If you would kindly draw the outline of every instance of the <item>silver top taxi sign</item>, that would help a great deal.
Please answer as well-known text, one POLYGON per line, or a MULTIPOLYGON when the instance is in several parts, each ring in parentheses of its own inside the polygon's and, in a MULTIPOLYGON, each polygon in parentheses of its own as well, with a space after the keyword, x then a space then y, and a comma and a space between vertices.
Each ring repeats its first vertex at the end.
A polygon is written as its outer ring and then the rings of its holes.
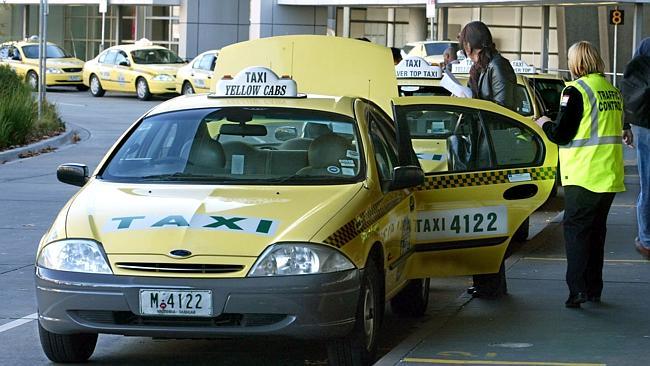
POLYGON ((434 66, 430 64, 423 58, 415 56, 410 56, 403 59, 396 67, 396 77, 399 79, 411 78, 409 79, 438 79, 442 78, 442 69, 438 66, 434 66))
POLYGON ((240 71, 234 78, 226 75, 218 82, 216 90, 216 96, 227 97, 298 97, 296 82, 288 76, 279 77, 269 68, 257 66, 253 66, 240 71))
MULTIPOLYGON (((534 66, 530 66, 521 60, 514 60, 510 62, 513 69, 516 74, 535 74, 536 70, 534 66)), ((470 58, 465 58, 465 59, 456 64, 452 64, 452 74, 468 74, 473 63, 470 58)))

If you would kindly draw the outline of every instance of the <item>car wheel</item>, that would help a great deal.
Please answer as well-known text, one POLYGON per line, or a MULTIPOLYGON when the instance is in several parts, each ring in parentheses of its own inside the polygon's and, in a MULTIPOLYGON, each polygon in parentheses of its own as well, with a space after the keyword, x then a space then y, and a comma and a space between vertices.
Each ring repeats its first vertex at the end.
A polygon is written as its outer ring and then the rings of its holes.
POLYGON ((428 304, 430 288, 430 281, 429 277, 424 279, 416 279, 410 280, 408 284, 391 300, 391 309, 396 314, 417 317, 424 315, 426 311, 428 304))
POLYGON ((195 94, 195 90, 194 89, 189 81, 185 81, 182 88, 182 95, 188 95, 195 94))
POLYGON ((91 94, 95 97, 102 97, 105 93, 105 91, 101 85, 101 83, 97 76, 93 74, 90 78, 90 90, 91 94))
POLYGON ((523 242, 527 240, 529 235, 530 219, 526 218, 522 224, 517 230, 514 234, 512 240, 518 242, 523 242))
POLYGON ((370 365, 374 361, 376 350, 378 332, 381 324, 383 295, 381 292, 381 284, 380 273, 374 261, 369 258, 363 277, 359 299, 357 307, 356 320, 354 328, 350 334, 343 338, 331 340, 327 345, 329 365, 352 365, 356 366, 365 365, 370 365))
POLYGON ((137 79, 136 83, 136 87, 137 95, 138 99, 145 101, 150 99, 151 98, 151 94, 148 85, 147 81, 143 78, 142 77, 137 79))
POLYGON ((31 90, 37 91, 38 89, 39 80, 38 79, 38 75, 33 71, 29 71, 27 74, 27 81, 28 85, 33 89, 31 90))
POLYGON ((86 91, 90 88, 84 85, 77 85, 76 88, 79 91, 86 91))
POLYGON ((89 359, 95 349, 98 337, 98 334, 58 334, 47 331, 39 323, 38 326, 40 341, 44 352, 51 361, 59 363, 72 363, 83 362, 89 359))

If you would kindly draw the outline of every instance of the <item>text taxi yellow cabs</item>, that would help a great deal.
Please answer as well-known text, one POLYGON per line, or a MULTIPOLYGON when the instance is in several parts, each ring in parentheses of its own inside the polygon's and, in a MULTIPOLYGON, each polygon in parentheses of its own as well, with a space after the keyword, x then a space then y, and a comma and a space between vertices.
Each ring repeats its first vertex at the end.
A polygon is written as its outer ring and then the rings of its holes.
POLYGON ((213 78, 214 69, 219 50, 210 50, 200 54, 187 64, 179 69, 176 76, 176 92, 183 95, 198 93, 206 93, 214 89, 215 81, 213 78))
POLYGON ((90 88, 91 94, 96 97, 101 97, 108 91, 135 93, 140 100, 148 100, 153 95, 176 93, 176 87, 175 83, 177 70, 185 63, 172 51, 160 46, 156 46, 150 41, 143 39, 134 44, 113 46, 100 53, 97 57, 86 62, 83 67, 83 83, 90 88))
MULTIPOLYGON (((38 89, 38 81, 40 76, 39 65, 39 48, 38 39, 30 38, 29 40, 18 42, 8 42, 0 45, 0 64, 4 64, 9 66, 34 89, 38 89)), ((74 86, 79 90, 84 90, 88 89, 82 84, 82 73, 83 61, 79 60, 57 45, 52 43, 47 43, 46 58, 46 86, 74 86)))
POLYGON ((443 74, 442 69, 438 66, 433 66, 424 59, 416 56, 407 56, 395 67, 395 71, 397 80, 399 95, 402 96, 449 96, 452 94, 440 84, 443 74))
POLYGON ((386 301, 390 300, 392 311, 421 315, 427 307, 430 277, 497 272, 513 232, 546 198, 551 187, 556 157, 547 146, 540 128, 525 124, 523 117, 490 104, 447 97, 398 97, 392 57, 387 48, 356 40, 322 36, 283 36, 248 41, 223 48, 214 73, 219 82, 216 93, 179 97, 156 106, 128 129, 90 176, 85 165, 62 164, 57 171, 60 181, 83 186, 62 210, 39 244, 36 262, 36 285, 41 343, 48 357, 56 361, 82 361, 92 355, 99 333, 175 338, 278 336, 327 341, 329 364, 371 364, 386 301), (455 159, 446 171, 423 174, 411 147, 408 128, 426 138, 467 139, 466 157, 455 159), (512 157, 512 130, 525 131, 531 140, 522 157, 512 157), (341 53, 350 57, 344 65, 334 60, 341 53))

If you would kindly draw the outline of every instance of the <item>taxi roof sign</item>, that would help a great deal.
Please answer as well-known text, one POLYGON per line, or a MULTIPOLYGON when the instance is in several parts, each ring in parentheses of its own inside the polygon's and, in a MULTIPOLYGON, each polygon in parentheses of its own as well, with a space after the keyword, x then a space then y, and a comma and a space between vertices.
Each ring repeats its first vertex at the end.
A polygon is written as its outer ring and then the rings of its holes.
POLYGON ((240 71, 233 79, 225 76, 217 83, 217 95, 227 97, 298 97, 296 82, 288 77, 279 77, 271 70, 265 67, 253 66, 240 71))
POLYGON ((434 66, 430 64, 423 58, 415 56, 410 56, 403 59, 395 68, 396 76, 399 79, 407 78, 424 79, 438 79, 442 78, 442 69, 438 66, 434 66))
POLYGON ((455 74, 468 74, 473 64, 473 62, 470 58, 466 58, 454 64, 452 64, 452 73, 455 74))
POLYGON ((133 43, 137 46, 153 46, 153 42, 146 38, 142 38, 138 40, 133 43))
POLYGON ((535 74, 536 70, 534 66, 531 66, 525 63, 524 61, 520 60, 514 60, 510 62, 516 74, 535 74))
POLYGON ((263 38, 242 42, 224 47, 219 54, 214 72, 214 79, 219 80, 225 75, 234 75, 250 66, 262 66, 270 68, 278 75, 289 75, 300 87, 300 92, 312 95, 362 97, 373 101, 387 113, 392 116, 391 98, 397 97, 398 88, 392 54, 389 48, 366 42, 347 38, 312 35, 292 35, 263 38))

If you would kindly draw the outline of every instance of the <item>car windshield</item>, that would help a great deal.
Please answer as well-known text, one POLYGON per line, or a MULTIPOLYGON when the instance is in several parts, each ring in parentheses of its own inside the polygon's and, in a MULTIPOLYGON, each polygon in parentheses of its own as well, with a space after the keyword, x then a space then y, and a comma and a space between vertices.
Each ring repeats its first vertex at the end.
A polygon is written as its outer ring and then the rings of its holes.
MULTIPOLYGON (((67 58, 73 57, 64 50, 60 47, 56 45, 47 45, 46 54, 46 58, 67 58)), ((39 49, 38 45, 29 45, 21 47, 26 58, 33 59, 37 59, 39 56, 39 49)))
POLYGON ((451 96, 451 92, 441 86, 420 86, 400 85, 398 87, 400 96, 451 96))
POLYGON ((155 49, 144 49, 132 51, 131 53, 134 63, 139 64, 176 64, 183 63, 183 60, 178 57, 175 53, 169 50, 165 49, 153 48, 155 49))
POLYGON ((200 109, 172 112, 148 117, 141 121, 120 146, 100 173, 101 179, 129 182, 191 182, 199 184, 243 184, 272 185, 283 184, 306 185, 338 184, 355 182, 360 179, 362 161, 357 130, 353 119, 339 114, 309 110, 281 108, 255 108, 229 107, 216 109, 200 109))
POLYGON ((442 55, 444 52, 448 47, 453 45, 457 47, 457 43, 453 42, 448 42, 450 43, 426 43, 424 44, 427 56, 436 55, 442 55))

